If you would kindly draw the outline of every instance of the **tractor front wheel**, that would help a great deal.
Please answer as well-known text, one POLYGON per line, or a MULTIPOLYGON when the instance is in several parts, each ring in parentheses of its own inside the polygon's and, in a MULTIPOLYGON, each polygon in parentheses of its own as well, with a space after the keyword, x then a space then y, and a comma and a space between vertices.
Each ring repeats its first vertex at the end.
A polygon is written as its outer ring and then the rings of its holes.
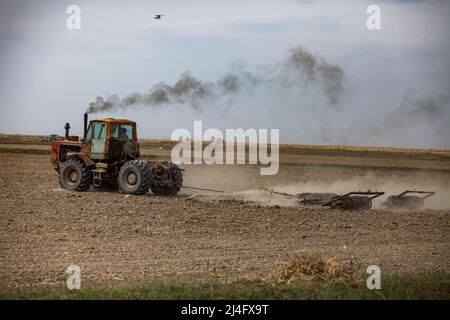
POLYGON ((62 168, 60 169, 59 180, 60 186, 65 189, 73 191, 83 191, 87 190, 90 186, 92 182, 92 174, 90 170, 84 163, 81 159, 70 159, 62 164, 62 168))
POLYGON ((150 187, 150 171, 148 166, 146 162, 139 160, 132 160, 125 163, 122 167, 119 172, 118 179, 119 188, 125 193, 130 194, 141 195, 147 193, 150 187))

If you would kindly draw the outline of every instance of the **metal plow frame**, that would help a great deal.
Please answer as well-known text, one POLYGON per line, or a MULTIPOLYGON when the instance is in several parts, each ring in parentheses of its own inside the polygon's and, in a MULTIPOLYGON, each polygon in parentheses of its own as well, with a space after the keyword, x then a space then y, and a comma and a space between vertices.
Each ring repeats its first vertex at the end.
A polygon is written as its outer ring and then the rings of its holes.
MULTIPOLYGON (((317 201, 302 199, 300 194, 295 195, 287 193, 274 191, 274 190, 266 188, 259 188, 262 190, 274 194, 282 196, 289 198, 297 199, 301 203, 305 205, 320 205, 323 207, 329 207, 333 208, 336 204, 340 202, 344 199, 349 199, 349 201, 353 201, 350 205, 352 209, 348 208, 346 209, 355 210, 364 208, 361 203, 358 204, 356 199, 352 199, 352 195, 368 196, 363 200, 359 202, 364 202, 369 205, 369 209, 372 203, 371 201, 376 198, 386 193, 383 192, 373 191, 365 191, 367 192, 357 191, 349 192, 343 195, 337 195, 330 200, 322 204, 321 201, 317 201)), ((341 209, 345 209, 346 204, 341 205, 341 209)))
POLYGON ((409 193, 423 194, 427 194, 424 196, 420 198, 424 200, 430 197, 437 193, 433 191, 421 191, 411 190, 407 190, 399 194, 392 196, 393 198, 397 198, 405 195, 409 193))
POLYGON ((423 206, 424 200, 436 194, 436 192, 432 191, 411 190, 407 190, 399 194, 390 196, 381 206, 384 206, 388 208, 395 208, 399 209, 403 208, 410 209, 417 209, 423 206), (407 198, 416 198, 419 203, 413 203, 415 202, 408 203, 407 198), (417 196, 405 196, 408 194, 425 194, 421 197, 417 196), (403 204, 401 198, 405 199, 403 204))
MULTIPOLYGON (((351 199, 352 197, 350 196, 354 195, 367 196, 367 200, 371 207, 371 204, 372 200, 384 194, 384 192, 375 192, 371 191, 363 192, 360 191, 356 192, 350 192, 340 196, 338 196, 331 200, 321 205, 324 207, 327 206, 332 208, 336 206, 339 202, 344 200, 347 199, 351 199)), ((343 207, 342 207, 342 209, 347 209, 343 207)), ((360 209, 358 208, 353 208, 356 209, 360 209)))

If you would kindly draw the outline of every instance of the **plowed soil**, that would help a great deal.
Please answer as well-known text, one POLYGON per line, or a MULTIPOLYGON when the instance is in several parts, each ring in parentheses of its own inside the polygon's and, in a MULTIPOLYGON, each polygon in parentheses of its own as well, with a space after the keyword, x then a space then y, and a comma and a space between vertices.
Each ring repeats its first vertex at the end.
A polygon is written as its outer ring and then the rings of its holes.
POLYGON ((80 193, 69 192, 60 188, 47 156, 2 152, 0 156, 0 290, 65 286, 66 268, 73 263, 81 268, 83 285, 108 285, 138 283, 155 279, 207 277, 212 274, 226 278, 266 274, 302 252, 315 252, 351 263, 363 270, 370 264, 379 265, 383 271, 409 272, 442 271, 450 272, 450 206, 449 199, 450 173, 447 160, 440 160, 445 166, 439 170, 439 163, 428 169, 414 168, 415 159, 395 158, 395 168, 389 167, 391 159, 365 158, 363 167, 349 160, 343 165, 333 165, 333 158, 342 159, 339 155, 317 155, 308 163, 300 161, 281 165, 279 175, 261 178, 258 166, 190 166, 186 168, 185 185, 218 189, 232 192, 227 194, 207 192, 194 196, 192 192, 184 190, 176 197, 161 197, 149 193, 143 196, 130 196, 115 192, 96 190, 80 193), (357 189, 377 189, 392 194, 406 188, 422 188, 433 189, 439 193, 428 201, 423 209, 412 211, 391 211, 380 209, 379 205, 385 197, 374 204, 374 208, 368 211, 350 212, 298 205, 295 200, 270 195, 257 188, 270 187, 284 192, 319 191, 340 193, 357 189), (332 164, 321 163, 320 158, 332 164))

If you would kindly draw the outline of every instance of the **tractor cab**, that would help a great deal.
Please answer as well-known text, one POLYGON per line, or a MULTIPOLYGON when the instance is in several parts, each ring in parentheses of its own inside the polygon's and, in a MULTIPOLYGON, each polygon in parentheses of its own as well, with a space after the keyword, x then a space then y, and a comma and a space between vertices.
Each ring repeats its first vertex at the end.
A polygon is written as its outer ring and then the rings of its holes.
POLYGON ((86 135, 83 144, 82 151, 89 155, 90 158, 95 161, 105 161, 112 162, 129 158, 137 158, 139 155, 139 145, 137 141, 136 123, 131 120, 107 118, 106 119, 94 120, 90 121, 89 126, 86 131, 86 135))

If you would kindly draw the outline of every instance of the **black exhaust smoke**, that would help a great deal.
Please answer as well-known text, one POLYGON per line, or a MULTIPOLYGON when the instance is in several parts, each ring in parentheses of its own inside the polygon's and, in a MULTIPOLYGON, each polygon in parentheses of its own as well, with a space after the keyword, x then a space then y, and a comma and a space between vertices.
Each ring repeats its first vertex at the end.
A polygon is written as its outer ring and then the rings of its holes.
POLYGON ((266 72, 250 72, 242 68, 231 70, 223 77, 216 81, 203 81, 191 75, 188 71, 183 73, 175 83, 171 85, 163 82, 156 83, 146 94, 133 93, 123 98, 113 94, 108 100, 98 96, 94 102, 90 103, 86 113, 110 112, 111 110, 127 108, 134 105, 141 105, 153 107, 174 104, 186 104, 197 110, 201 111, 204 106, 213 105, 221 99, 226 97, 231 98, 238 97, 243 92, 251 93, 258 89, 268 85, 279 90, 276 94, 282 94, 286 90, 300 88, 306 84, 319 85, 324 96, 328 99, 331 106, 336 106, 341 96, 344 92, 344 70, 338 65, 330 64, 320 57, 314 55, 301 47, 290 50, 286 60, 271 66, 260 68, 266 72))

